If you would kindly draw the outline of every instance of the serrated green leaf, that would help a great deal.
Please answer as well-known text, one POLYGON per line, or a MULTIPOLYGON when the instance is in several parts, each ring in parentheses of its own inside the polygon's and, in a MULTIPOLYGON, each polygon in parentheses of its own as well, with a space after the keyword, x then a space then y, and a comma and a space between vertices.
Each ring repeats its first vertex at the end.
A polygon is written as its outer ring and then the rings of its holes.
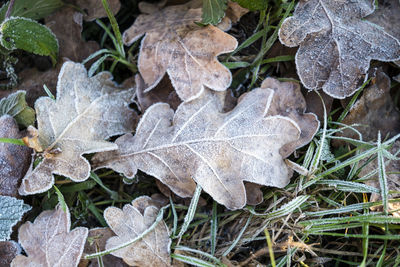
POLYGON ((15 93, 11 94, 6 98, 0 99, 0 116, 7 114, 13 117, 17 122, 20 126, 26 127, 34 124, 35 120, 35 112, 32 108, 27 105, 25 98, 26 92, 24 91, 16 91, 15 93))
POLYGON ((219 23, 224 16, 225 15, 225 11, 227 7, 227 0, 203 0, 202 19, 202 23, 205 24, 210 24, 215 25, 219 23))
MULTIPOLYGON (((24 17, 34 19, 39 19, 43 18, 52 13, 63 6, 65 4, 60 0, 16 0, 11 12, 11 16, 16 17, 24 17)), ((4 21, 6 12, 7 11, 9 2, 1 7, 0 12, 0 21, 4 21)))
POLYGON ((267 0, 233 0, 233 2, 236 2, 241 6, 250 10, 251 11, 256 11, 265 10, 267 7, 267 0))
POLYGON ((58 51, 58 42, 55 35, 51 31, 49 28, 33 20, 20 17, 12 17, 3 22, 0 27, 1 38, 0 41, 2 46, 9 50, 20 49, 36 54, 46 56, 50 56, 54 64, 56 62, 58 51))
POLYGON ((5 196, 0 196, 0 241, 8 240, 10 237, 12 231, 12 227, 21 219, 23 214, 32 208, 28 205, 24 204, 22 200, 17 199, 13 197, 5 196))

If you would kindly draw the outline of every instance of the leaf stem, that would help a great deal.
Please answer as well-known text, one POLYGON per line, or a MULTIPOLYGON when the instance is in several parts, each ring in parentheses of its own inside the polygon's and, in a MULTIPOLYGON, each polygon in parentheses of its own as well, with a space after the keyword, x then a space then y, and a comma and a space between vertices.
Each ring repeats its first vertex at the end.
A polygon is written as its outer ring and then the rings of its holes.
POLYGON ((8 6, 8 8, 5 15, 5 20, 10 17, 14 4, 15 0, 11 0, 8 6))

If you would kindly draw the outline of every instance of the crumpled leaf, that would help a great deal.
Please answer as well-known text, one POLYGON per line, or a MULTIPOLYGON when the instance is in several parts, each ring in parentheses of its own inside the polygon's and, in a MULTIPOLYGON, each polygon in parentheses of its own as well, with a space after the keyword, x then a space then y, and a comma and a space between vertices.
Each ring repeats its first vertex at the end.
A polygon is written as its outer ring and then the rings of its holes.
MULTIPOLYGON (((84 20, 88 21, 92 21, 98 18, 106 17, 108 15, 107 14, 102 4, 102 0, 76 0, 76 4, 82 8, 88 14, 84 16, 84 20)), ((113 14, 116 14, 119 10, 121 6, 120 1, 118 0, 107 0, 109 6, 113 14)))
POLYGON ((0 241, 8 240, 10 237, 12 231, 12 227, 22 218, 23 214, 31 209, 30 205, 24 204, 23 200, 20 200, 13 197, 5 196, 0 196, 0 241))
MULTIPOLYGON (((400 114, 390 94, 390 79, 380 68, 376 73, 371 85, 363 90, 363 94, 360 99, 356 102, 350 110, 349 113, 342 122, 345 125, 359 124, 361 126, 354 126, 362 135, 364 141, 376 141, 379 130, 383 138, 392 137, 400 132, 400 114)), ((355 139, 359 139, 358 134, 352 130, 346 129, 339 134, 342 136, 355 139)))
POLYGON ((37 217, 33 223, 29 222, 24 223, 19 229, 18 238, 20 243, 24 249, 28 256, 19 255, 11 262, 11 267, 18 267, 22 266, 31 267, 43 266, 50 267, 73 267, 77 266, 83 251, 84 246, 88 233, 88 229, 84 227, 78 227, 71 231, 70 230, 71 225, 70 214, 67 207, 65 213, 59 204, 54 210, 48 210, 44 211, 37 217))
POLYGON ((35 111, 27 105, 25 99, 26 91, 18 90, 7 97, 0 99, 0 116, 7 114, 13 117, 17 121, 19 125, 26 127, 29 125, 33 125, 35 121, 35 111))
MULTIPOLYGON (((369 21, 381 27, 388 33, 399 40, 400 40, 400 2, 397 0, 378 0, 378 6, 374 13, 365 18, 369 21)), ((395 63, 400 66, 400 61, 396 61, 395 63)))
POLYGON ((11 262, 15 257, 17 255, 21 253, 21 249, 19 245, 14 241, 0 241, 0 266, 4 267, 9 266, 10 266, 11 262))
MULTIPOLYGON (((117 236, 109 238, 106 244, 106 249, 112 249, 132 240, 148 229, 155 221, 157 217, 159 209, 153 205, 152 198, 145 196, 141 196, 132 201, 132 204, 127 204, 121 209, 114 207, 108 207, 104 212, 104 217, 110 227, 117 236)), ((171 241, 167 227, 164 221, 160 221, 154 229, 138 241, 124 248, 116 250, 112 255, 122 258, 128 264, 132 266, 170 266, 170 249, 171 241)))
POLYGON ((115 135, 122 134, 131 131, 135 124, 135 113, 127 107, 133 95, 133 90, 119 90, 111 80, 111 73, 103 72, 93 77, 88 78, 86 69, 83 65, 66 61, 61 69, 57 86, 57 101, 47 97, 39 98, 35 103, 38 125, 38 131, 33 127, 29 127, 31 137, 25 139, 26 143, 43 155, 43 159, 34 170, 28 172, 23 180, 19 191, 21 195, 33 194, 46 191, 54 184, 53 174, 63 175, 77 182, 84 181, 89 177, 90 167, 89 162, 81 156, 84 154, 117 149, 117 145, 103 140, 115 135))
POLYGON ((336 98, 344 98, 353 94, 367 78, 368 65, 372 59, 383 61, 392 61, 400 59, 400 41, 395 38, 377 26, 361 19, 374 12, 374 0, 360 0, 356 1, 348 0, 343 1, 325 0, 301 0, 295 10, 294 15, 284 21, 279 32, 280 41, 287 46, 300 46, 296 55, 297 72, 304 86, 309 89, 317 89, 322 88, 328 94, 336 98))
MULTIPOLYGON (((115 236, 114 232, 109 228, 95 228, 89 230, 88 238, 87 238, 84 250, 84 254, 90 254, 98 252, 105 250, 106 242, 111 237, 115 236)), ((102 257, 103 266, 121 267, 125 267, 129 266, 121 259, 110 254, 108 254, 102 257)), ((96 267, 100 266, 97 259, 93 259, 91 260, 81 260, 79 267, 83 266, 96 267)))
POLYGON ((186 5, 169 6, 149 15, 140 15, 132 26, 124 32, 123 37, 125 45, 130 45, 144 35, 141 45, 138 63, 139 71, 145 82, 148 91, 155 87, 167 72, 179 97, 184 101, 188 101, 200 96, 206 86, 217 91, 222 91, 227 89, 231 82, 232 78, 230 71, 216 60, 218 55, 232 51, 238 46, 235 38, 225 33, 216 27, 209 25, 203 28, 195 23, 201 20, 201 8, 191 8, 190 3, 186 5))
POLYGON ((93 161, 97 167, 107 167, 123 173, 128 177, 133 177, 139 169, 155 177, 168 186, 178 195, 182 197, 191 197, 196 187, 195 181, 217 201, 230 209, 240 209, 246 204, 246 196, 243 181, 248 181, 262 185, 280 187, 286 186, 292 174, 291 170, 286 166, 279 151, 283 146, 299 139, 301 131, 297 123, 288 117, 279 115, 267 116, 275 92, 270 89, 256 89, 242 96, 237 105, 232 111, 225 113, 220 112, 224 106, 219 95, 207 90, 203 96, 190 102, 184 102, 178 108, 175 114, 168 104, 161 103, 155 104, 147 109, 138 125, 135 136, 128 134, 116 139, 119 149, 115 151, 95 154, 93 161))
MULTIPOLYGON (((32 150, 25 146, 0 142, 0 195, 18 197, 18 188, 22 179, 29 167, 31 159, 31 152, 32 150)), ((19 131, 17 124, 12 117, 8 115, 0 116, 0 138, 15 138, 17 139, 22 137, 22 135, 19 131)))

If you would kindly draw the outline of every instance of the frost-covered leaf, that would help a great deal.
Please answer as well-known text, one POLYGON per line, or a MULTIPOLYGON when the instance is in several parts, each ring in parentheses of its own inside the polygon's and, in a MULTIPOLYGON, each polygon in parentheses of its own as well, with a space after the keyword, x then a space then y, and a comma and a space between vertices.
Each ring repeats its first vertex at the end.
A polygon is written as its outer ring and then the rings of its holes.
POLYGON ((23 200, 20 200, 13 197, 5 196, 0 196, 0 241, 8 240, 10 237, 12 231, 12 227, 22 218, 23 214, 30 210, 32 208, 28 205, 24 204, 23 200))
POLYGON ((35 104, 37 116, 38 130, 29 126, 30 134, 24 141, 42 155, 43 159, 36 168, 26 174, 19 190, 21 195, 32 194, 47 191, 54 183, 53 174, 63 175, 77 182, 84 181, 89 177, 90 167, 89 162, 81 155, 84 154, 117 149, 117 145, 103 140, 115 135, 129 132, 135 127, 136 114, 127 107, 133 96, 133 90, 121 90, 112 82, 110 73, 104 72, 88 79, 86 68, 83 65, 71 62, 65 62, 60 72, 57 87, 57 99, 53 100, 49 97, 38 98, 35 104))
POLYGON ((147 109, 138 125, 135 136, 128 134, 121 137, 116 140, 119 150, 112 152, 99 153, 94 156, 93 161, 97 167, 108 167, 123 173, 128 177, 133 177, 139 169, 155 177, 168 186, 178 195, 182 197, 191 197, 195 189, 197 183, 217 201, 231 209, 242 208, 246 203, 246 196, 243 181, 247 181, 263 185, 281 187, 286 186, 292 173, 285 164, 279 152, 283 146, 299 139, 301 130, 294 120, 280 115, 267 116, 274 96, 274 91, 270 89, 256 89, 242 96, 234 109, 226 113, 222 113, 223 104, 219 95, 207 89, 202 97, 192 101, 182 103, 178 108, 175 114, 168 104, 158 103, 147 109))
MULTIPOLYGON (((63 6, 65 4, 60 0, 24 0, 22 1, 14 1, 14 5, 11 11, 11 16, 18 17, 24 17, 37 20, 43 18, 52 13, 63 6)), ((2 6, 0 10, 0 21, 4 20, 8 7, 9 2, 2 6)))
MULTIPOLYGON (((399 40, 400 40, 400 4, 399 0, 379 0, 377 8, 374 13, 366 17, 367 20, 381 27, 388 33, 399 40)), ((400 66, 400 61, 396 61, 395 63, 400 66)))
POLYGON ((0 100, 0 116, 7 114, 13 117, 17 121, 19 125, 26 127, 29 125, 33 125, 35 121, 35 111, 27 105, 25 99, 26 91, 19 90, 11 94, 7 97, 0 100))
POLYGON ((68 209, 64 212, 59 204, 54 210, 48 210, 44 211, 37 217, 33 223, 29 222, 24 223, 19 229, 18 240, 28 256, 18 255, 12 262, 10 267, 36 267, 40 266, 47 267, 73 267, 77 266, 83 251, 84 246, 88 233, 88 229, 84 227, 78 227, 70 232, 71 225, 70 214, 68 209))
POLYGON ((215 25, 219 23, 225 15, 225 11, 227 7, 227 0, 203 0, 202 17, 202 23, 215 25))
MULTIPOLYGON (((22 179, 29 167, 31 159, 31 152, 32 150, 25 146, 0 142, 0 195, 12 196, 17 197, 18 195, 18 188, 22 179)), ((12 117, 8 115, 0 116, 0 138, 14 138, 18 139, 22 137, 22 135, 19 131, 17 124, 12 117)))
MULTIPOLYGON (((154 206, 150 197, 142 196, 132 201, 132 204, 127 204, 121 209, 114 207, 107 208, 104 212, 104 217, 110 227, 117 236, 109 238, 106 244, 106 250, 115 248, 134 239, 139 236, 149 228, 155 221, 157 217, 159 209, 154 206)), ((122 258, 128 264, 132 266, 141 266, 145 267, 158 266, 170 266, 170 249, 171 241, 169 237, 168 229, 164 221, 160 221, 154 229, 138 241, 124 248, 116 250, 112 255, 122 258)))
MULTIPOLYGON (((87 15, 84 16, 84 20, 88 21, 92 21, 98 18, 106 17, 107 15, 102 3, 102 0, 77 0, 75 5, 77 5, 83 9, 87 15)), ((109 6, 113 14, 116 14, 119 10, 121 6, 120 1, 121 0, 107 0, 109 6)))
POLYGON ((237 42, 235 38, 225 33, 218 28, 211 25, 204 27, 200 26, 195 23, 201 20, 202 8, 191 8, 190 3, 185 5, 169 6, 148 15, 140 15, 135 22, 123 35, 124 43, 130 45, 144 35, 141 45, 139 56, 138 67, 146 85, 148 91, 155 87, 167 72, 179 97, 184 101, 188 101, 200 96, 206 86, 217 91, 222 91, 227 89, 231 82, 232 77, 230 71, 217 61, 217 55, 233 51, 237 46, 237 42))
POLYGON ((56 37, 49 28, 33 20, 21 17, 11 17, 3 22, 0 26, 1 37, 0 41, 2 46, 9 50, 20 49, 39 55, 46 56, 50 56, 54 64, 57 60, 58 48, 58 43, 56 37))
POLYGON ((11 262, 15 257, 17 255, 21 253, 21 249, 19 245, 14 241, 0 241, 0 266, 5 267, 10 266, 11 262))
POLYGON ((287 46, 300 46, 296 55, 297 72, 304 86, 309 89, 317 89, 321 88, 332 97, 343 98, 353 94, 367 78, 367 72, 371 60, 392 61, 400 59, 400 41, 377 26, 362 19, 374 11, 374 0, 359 0, 355 1, 349 0, 340 1, 330 0, 301 0, 297 6, 293 16, 285 20, 279 32, 280 41, 287 46))
MULTIPOLYGON (((400 132, 400 114, 390 94, 390 79, 382 70, 378 69, 375 73, 370 86, 364 89, 363 94, 359 100, 353 105, 348 114, 342 122, 346 125, 358 124, 360 126, 354 126, 362 135, 363 141, 376 141, 380 131, 383 138, 394 136, 400 132)), ((355 139, 359 139, 358 135, 354 130, 346 129, 339 134, 342 136, 355 139)))

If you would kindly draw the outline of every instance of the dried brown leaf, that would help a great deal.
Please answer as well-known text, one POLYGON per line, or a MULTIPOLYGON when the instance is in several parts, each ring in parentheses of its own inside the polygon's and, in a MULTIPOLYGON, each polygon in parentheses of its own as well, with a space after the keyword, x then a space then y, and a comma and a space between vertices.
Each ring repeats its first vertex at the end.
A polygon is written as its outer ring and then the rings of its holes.
MULTIPOLYGON (((112 249, 132 240, 148 229, 156 220, 159 209, 153 205, 153 200, 149 197, 143 196, 133 200, 131 204, 124 205, 123 209, 112 207, 107 208, 104 212, 104 217, 111 228, 117 236, 109 238, 106 244, 106 249, 112 249)), ((117 250, 111 254, 121 258, 128 264, 132 266, 170 266, 170 249, 171 241, 169 237, 168 229, 164 221, 160 221, 154 229, 138 241, 126 247, 117 250)))
POLYGON ((231 83, 232 77, 230 71, 217 61, 217 55, 233 51, 237 46, 236 39, 211 25, 204 27, 199 26, 194 22, 201 21, 201 8, 192 8, 188 5, 169 6, 149 15, 140 15, 135 22, 123 35, 124 43, 130 45, 144 35, 141 45, 138 63, 139 71, 145 82, 148 91, 155 87, 167 72, 179 97, 185 101, 189 101, 201 95, 205 86, 217 91, 225 91, 231 83))
MULTIPOLYGON (((102 3, 102 0, 75 0, 76 4, 84 10, 87 15, 83 16, 86 21, 92 21, 98 18, 106 17, 107 15, 102 3)), ((119 10, 121 6, 120 1, 118 0, 107 0, 107 1, 112 13, 115 15, 119 10)))
POLYGON ((33 194, 46 191, 54 184, 53 174, 63 175, 77 182, 86 180, 89 176, 90 164, 82 155, 83 154, 117 149, 117 145, 103 140, 115 135, 122 134, 131 131, 135 125, 136 114, 127 107, 133 95, 133 90, 121 90, 112 82, 110 73, 103 72, 89 79, 85 68, 82 64, 66 62, 60 71, 57 88, 57 101, 47 97, 43 97, 37 100, 35 104, 38 126, 38 130, 30 127, 31 132, 37 131, 40 146, 44 151, 40 153, 43 159, 34 170, 29 171, 24 178, 19 191, 21 195, 33 194))
MULTIPOLYGON (((111 237, 115 236, 114 232, 109 228, 95 228, 89 230, 88 238, 87 238, 84 250, 84 254, 90 254, 98 252, 105 250, 106 242, 111 237)), ((129 266, 121 259, 110 254, 109 254, 102 257, 103 266, 121 267, 125 267, 129 266)), ((96 267, 100 266, 97 259, 93 259, 89 261, 91 262, 87 262, 87 260, 81 260, 80 266, 83 265, 83 262, 86 262, 86 264, 85 266, 96 267)))
POLYGON ((140 107, 141 111, 145 111, 149 107, 154 104, 160 102, 168 103, 175 111, 181 102, 181 101, 173 88, 168 76, 164 76, 162 80, 159 82, 155 88, 148 92, 145 92, 146 87, 144 81, 138 73, 135 78, 136 84, 136 93, 137 101, 140 107))
POLYGON ((68 207, 65 213, 59 204, 55 210, 50 210, 44 211, 35 219, 34 223, 28 222, 24 224, 19 228, 18 239, 28 256, 19 255, 11 262, 11 267, 19 267, 23 266, 30 267, 44 266, 49 267, 73 267, 77 266, 83 251, 86 238, 88 234, 88 229, 84 227, 78 227, 70 232, 71 223, 68 207))
POLYGON ((281 115, 267 116, 274 96, 274 90, 258 88, 241 97, 236 107, 231 111, 226 113, 222 112, 224 104, 219 95, 207 90, 203 96, 190 102, 185 102, 180 105, 175 113, 167 104, 159 103, 148 108, 139 123, 135 136, 128 134, 121 137, 116 140, 119 150, 111 152, 98 153, 93 158, 94 164, 98 167, 107 167, 123 173, 128 177, 133 177, 139 169, 155 177, 168 186, 178 195, 182 197, 190 197, 193 193, 197 183, 217 201, 230 209, 242 208, 246 203, 246 196, 243 180, 263 185, 281 187, 287 185, 292 174, 291 170, 285 164, 279 150, 285 145, 299 139, 301 130, 293 119, 281 115))
POLYGON ((392 61, 400 59, 400 41, 395 38, 377 26, 361 19, 372 13, 375 7, 373 0, 360 0, 356 1, 348 0, 343 1, 327 0, 301 0, 297 6, 293 16, 285 20, 279 32, 280 41, 287 46, 300 46, 296 55, 297 72, 304 86, 309 89, 317 89, 322 88, 328 94, 336 98, 344 98, 353 94, 367 78, 368 65, 372 59, 383 61, 392 61))
MULTIPOLYGON (((0 142, 0 195, 18 197, 18 188, 22 179, 29 167, 31 159, 31 152, 32 150, 27 147, 13 144, 4 143, 0 142)), ((0 119, 0 138, 21 138, 22 134, 19 132, 18 125, 12 117, 8 115, 3 115, 0 119)))
POLYGON ((10 266, 11 262, 17 255, 21 253, 21 249, 19 245, 16 242, 12 241, 0 241, 0 267, 5 267, 10 266))
MULTIPOLYGON (((364 89, 363 94, 359 100, 354 104, 349 113, 342 122, 347 125, 359 124, 361 126, 354 126, 362 135, 363 140, 368 141, 376 141, 379 130, 384 138, 393 136, 400 132, 400 114, 390 94, 390 78, 381 70, 377 70, 375 76, 376 76, 372 81, 372 85, 364 89)), ((354 131, 346 128, 340 135, 348 138, 359 139, 358 134, 354 131)))

